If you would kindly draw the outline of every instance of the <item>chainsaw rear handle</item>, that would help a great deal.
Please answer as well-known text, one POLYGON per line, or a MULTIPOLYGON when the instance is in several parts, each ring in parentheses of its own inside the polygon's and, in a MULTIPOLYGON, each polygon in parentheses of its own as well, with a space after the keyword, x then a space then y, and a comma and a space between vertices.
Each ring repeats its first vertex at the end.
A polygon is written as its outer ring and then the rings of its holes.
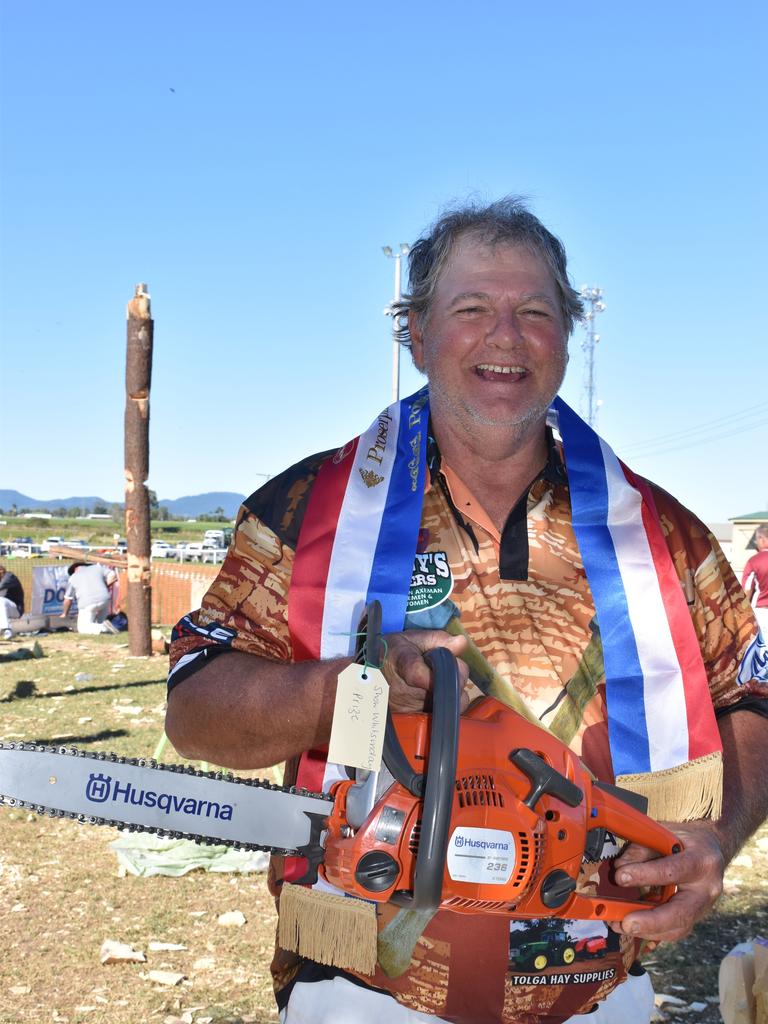
MULTIPOLYGON (((628 800, 634 794, 620 795, 622 790, 596 782, 591 786, 591 807, 589 823, 591 828, 604 828, 625 840, 648 848, 663 856, 671 856, 680 853, 684 847, 682 841, 663 825, 650 818, 628 800)), ((621 920, 631 912, 650 909, 672 898, 678 888, 675 884, 651 888, 641 899, 626 899, 619 897, 592 897, 576 894, 568 905, 568 914, 585 919, 621 920)))
POLYGON ((419 846, 415 866, 413 895, 395 892, 391 901, 412 909, 435 911, 441 900, 458 753, 461 686, 457 660, 447 648, 436 648, 424 654, 425 660, 433 672, 433 693, 428 762, 424 777, 413 770, 403 752, 390 715, 388 719, 384 745, 384 762, 395 779, 413 794, 423 798, 419 846))

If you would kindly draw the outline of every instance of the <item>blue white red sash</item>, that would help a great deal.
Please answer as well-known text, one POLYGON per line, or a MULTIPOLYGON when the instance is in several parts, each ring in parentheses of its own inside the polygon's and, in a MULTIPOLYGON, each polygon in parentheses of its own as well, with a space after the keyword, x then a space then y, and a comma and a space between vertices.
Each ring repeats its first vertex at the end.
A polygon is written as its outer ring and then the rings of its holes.
MULTIPOLYGON (((616 777, 662 772, 717 753, 721 747, 705 671, 695 631, 647 483, 633 475, 599 436, 558 397, 551 411, 563 441, 576 537, 594 600, 604 654, 610 750, 616 777)), ((425 490, 428 396, 425 388, 385 410, 365 433, 322 464, 312 491, 297 546, 288 605, 289 624, 296 660, 338 657, 352 653, 360 617, 367 602, 377 597, 382 603, 384 632, 402 630, 425 490)), ((309 786, 321 780, 305 776, 301 784, 309 786)), ((314 771, 319 774, 323 759, 317 759, 314 771)))

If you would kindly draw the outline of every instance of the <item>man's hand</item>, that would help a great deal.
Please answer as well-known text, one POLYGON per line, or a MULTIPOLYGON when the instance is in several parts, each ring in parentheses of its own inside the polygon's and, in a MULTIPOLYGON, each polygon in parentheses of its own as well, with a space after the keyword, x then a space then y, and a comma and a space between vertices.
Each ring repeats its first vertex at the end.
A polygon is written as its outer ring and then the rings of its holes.
POLYGON ((632 843, 615 863, 615 880, 619 885, 642 886, 675 884, 679 889, 671 900, 651 910, 634 912, 612 926, 615 931, 657 941, 676 941, 688 935, 695 924, 707 914, 722 892, 725 860, 714 826, 709 822, 665 823, 682 841, 684 848, 679 854, 660 857, 656 852, 632 843))
MULTIPOLYGON (((459 658, 466 645, 466 638, 462 636, 452 636, 442 630, 428 630, 413 629, 385 636, 387 652, 382 668, 382 672, 390 686, 389 707, 392 712, 417 713, 423 710, 427 694, 432 688, 431 670, 424 659, 424 653, 438 647, 445 647, 459 658)), ((459 673, 462 690, 461 711, 465 711, 470 701, 467 691, 469 669, 465 663, 458 660, 459 673)))

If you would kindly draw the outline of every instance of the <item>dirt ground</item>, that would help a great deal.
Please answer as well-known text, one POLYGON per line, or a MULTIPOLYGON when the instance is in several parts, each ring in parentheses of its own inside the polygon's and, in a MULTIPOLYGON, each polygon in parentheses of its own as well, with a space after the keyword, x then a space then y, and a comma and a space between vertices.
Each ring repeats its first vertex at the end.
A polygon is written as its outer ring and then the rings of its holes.
MULTIPOLYGON (((140 1021, 184 1024, 267 1024, 276 1020, 268 971, 276 919, 263 874, 220 874, 196 871, 178 878, 119 876, 117 857, 108 844, 119 836, 116 831, 54 820, 19 809, 0 807, 0 918, 5 954, 0 963, 0 1024, 52 1021, 61 1024, 135 1024, 140 1021), (124 943, 145 954, 146 962, 101 965, 99 953, 105 938, 124 943), (220 914, 240 910, 246 921, 238 926, 219 923, 220 914)), ((112 751, 125 756, 152 756, 163 733, 165 659, 129 659, 124 637, 79 637, 69 633, 38 637, 43 658, 0 664, 0 738, 112 751)), ((713 1024, 719 1020, 717 974, 721 958, 737 942, 768 934, 768 825, 764 825, 727 872, 726 890, 714 913, 684 943, 659 947, 646 961, 657 991, 683 1001, 683 1006, 660 1005, 658 1019, 713 1024), (705 1003, 705 1009, 691 1010, 690 1003, 705 1003)), ((34 642, 29 639, 0 645, 0 656, 34 642)), ((161 759, 180 761, 168 747, 161 759)))

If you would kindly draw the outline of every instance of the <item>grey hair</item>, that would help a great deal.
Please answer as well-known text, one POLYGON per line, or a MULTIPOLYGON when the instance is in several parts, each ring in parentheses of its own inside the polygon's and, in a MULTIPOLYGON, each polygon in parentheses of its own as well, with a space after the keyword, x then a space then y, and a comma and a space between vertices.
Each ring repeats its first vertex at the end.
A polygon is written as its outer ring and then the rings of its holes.
POLYGON ((757 526, 755 530, 755 538, 760 537, 768 539, 768 524, 762 524, 757 526))
POLYGON ((568 278, 566 253, 562 242, 546 228, 536 216, 530 212, 521 197, 507 196, 490 204, 468 203, 448 210, 435 222, 429 231, 412 246, 409 255, 409 291, 392 308, 397 340, 406 347, 412 346, 406 317, 411 311, 422 325, 427 319, 438 281, 458 241, 468 234, 491 246, 502 244, 524 246, 540 257, 549 268, 559 294, 561 310, 568 335, 572 333, 576 322, 583 318, 584 308, 579 294, 572 286, 568 278))

